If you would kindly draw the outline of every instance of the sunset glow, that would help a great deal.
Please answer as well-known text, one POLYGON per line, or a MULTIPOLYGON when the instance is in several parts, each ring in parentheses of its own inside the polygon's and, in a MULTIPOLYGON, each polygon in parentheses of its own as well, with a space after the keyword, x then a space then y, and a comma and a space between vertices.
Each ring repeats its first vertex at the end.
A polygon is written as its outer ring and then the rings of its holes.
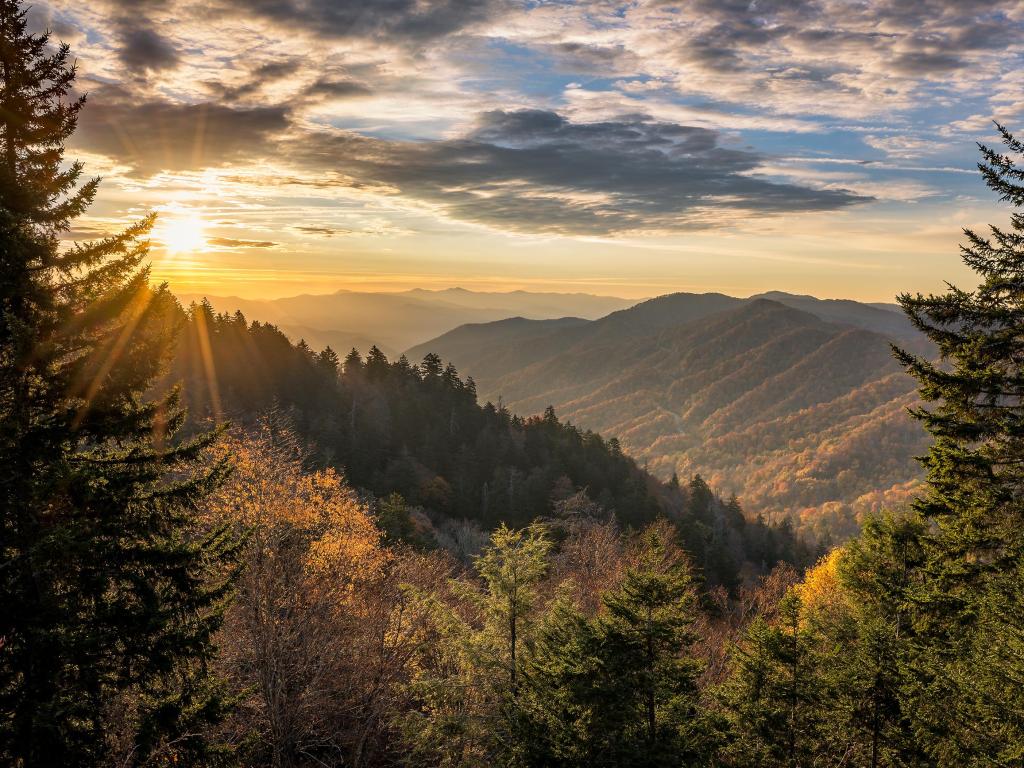
POLYGON ((1019 131, 1024 125, 1024 98, 1019 87, 1024 9, 1015 2, 912 4, 820 0, 804 3, 577 3, 483 2, 470 14, 451 2, 379 4, 333 0, 272 4, 227 0, 197 17, 192 0, 166 0, 130 17, 118 1, 48 0, 32 5, 30 21, 72 44, 81 62, 78 81, 90 104, 68 149, 105 176, 92 216, 113 231, 146 210, 168 206, 154 239, 160 269, 190 290, 259 298, 373 285, 485 285, 506 290, 592 291, 639 298, 680 289, 747 295, 773 289, 885 302, 904 289, 942 290, 939 274, 955 280, 966 276, 956 254, 961 227, 1001 221, 975 170, 975 141, 992 141, 994 118, 1019 131))
POLYGON ((163 247, 168 254, 175 255, 194 253, 204 250, 207 246, 206 233, 206 225, 200 214, 193 212, 170 213, 160 216, 153 233, 154 240, 163 247))

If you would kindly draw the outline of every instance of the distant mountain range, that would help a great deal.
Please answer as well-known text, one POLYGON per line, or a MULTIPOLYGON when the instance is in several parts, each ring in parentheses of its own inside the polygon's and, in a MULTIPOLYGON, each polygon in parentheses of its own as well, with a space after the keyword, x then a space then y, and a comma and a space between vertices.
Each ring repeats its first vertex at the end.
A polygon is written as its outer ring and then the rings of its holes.
POLYGON ((476 380, 481 399, 502 400, 514 412, 531 415, 552 404, 561 417, 620 440, 626 450, 661 475, 701 473, 721 491, 738 493, 748 510, 772 515, 796 513, 802 527, 844 535, 853 531, 862 512, 906 499, 916 485, 921 473, 914 459, 926 446, 921 428, 907 417, 906 408, 916 401, 914 385, 891 357, 890 342, 927 353, 926 343, 895 305, 874 305, 773 292, 744 300, 719 294, 670 294, 592 320, 576 317, 535 321, 521 317, 462 326, 407 351, 411 360, 433 351, 476 380))
MULTIPOLYGON (((235 297, 205 296, 217 312, 242 311, 247 318, 275 324, 296 341, 302 338, 315 350, 330 345, 341 355, 354 347, 364 352, 374 343, 390 356, 463 324, 486 322, 516 316, 535 319, 555 318, 570 315, 585 318, 598 318, 635 304, 635 300, 578 293, 512 292, 477 292, 459 288, 440 290, 415 289, 402 292, 360 292, 343 290, 330 294, 315 294, 268 300, 254 300, 235 297)), ((180 294, 179 299, 185 304, 205 298, 203 294, 180 294)))
MULTIPOLYGON (((462 375, 474 377, 481 400, 503 401, 512 411, 529 416, 552 404, 562 418, 620 440, 627 451, 662 477, 700 473, 721 492, 739 494, 747 509, 770 517, 794 513, 803 528, 843 535, 853 532, 863 512, 907 499, 919 482, 920 470, 913 458, 925 449, 924 435, 905 413, 916 400, 913 382, 901 372, 890 354, 890 342, 927 352, 925 342, 895 304, 872 304, 771 292, 745 299, 719 294, 670 294, 636 304, 629 299, 583 294, 472 291, 457 288, 380 293, 350 291, 267 300, 207 296, 217 312, 242 311, 248 319, 273 323, 296 341, 302 337, 314 350, 329 345, 342 355, 353 347, 365 352, 374 343, 393 359, 404 349, 413 363, 431 351, 454 363, 462 375)), ((180 294, 183 304, 204 297, 180 294)))

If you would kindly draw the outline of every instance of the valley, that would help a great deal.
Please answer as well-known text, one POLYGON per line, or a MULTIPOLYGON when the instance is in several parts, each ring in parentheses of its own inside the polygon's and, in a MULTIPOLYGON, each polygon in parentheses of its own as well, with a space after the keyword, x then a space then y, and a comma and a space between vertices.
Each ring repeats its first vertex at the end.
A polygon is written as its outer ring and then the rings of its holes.
POLYGON ((744 300, 716 294, 671 294, 592 321, 570 318, 538 322, 518 318, 461 327, 407 351, 413 361, 432 351, 475 379, 481 399, 500 401, 516 413, 535 413, 552 404, 563 419, 620 439, 625 450, 661 478, 701 473, 716 489, 742 497, 749 511, 771 517, 792 516, 803 530, 844 537, 852 534, 865 513, 905 501, 917 486, 921 471, 913 457, 924 449, 924 432, 905 415, 916 400, 914 385, 892 357, 890 342, 923 352, 928 347, 901 314, 856 302, 826 301, 776 292, 744 300))

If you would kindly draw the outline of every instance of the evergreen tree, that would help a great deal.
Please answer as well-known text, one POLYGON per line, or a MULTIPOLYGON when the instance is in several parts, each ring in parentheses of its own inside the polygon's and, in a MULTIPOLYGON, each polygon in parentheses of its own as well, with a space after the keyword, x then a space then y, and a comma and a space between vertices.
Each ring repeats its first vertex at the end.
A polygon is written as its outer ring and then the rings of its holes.
POLYGON ((979 286, 970 292, 952 286, 943 295, 903 295, 898 299, 912 322, 938 347, 940 363, 896 349, 897 357, 918 381, 925 406, 913 412, 934 439, 923 462, 927 473, 927 493, 916 502, 916 509, 933 527, 926 541, 927 557, 915 598, 918 607, 914 617, 920 651, 914 660, 914 688, 910 693, 916 713, 916 734, 940 765, 987 765, 1003 754, 1008 765, 1024 751, 1024 732, 1019 703, 1024 661, 1007 650, 1018 642, 1024 627, 1019 618, 1019 577, 1024 559, 1024 305, 1024 169, 1018 166, 1024 145, 998 125, 1007 154, 982 146, 979 168, 987 185, 1014 208, 1008 229, 992 226, 988 235, 965 230, 967 241, 961 248, 964 262, 982 278, 979 286), (987 667, 997 649, 1006 653, 998 670, 987 667))
POLYGON ((223 705, 205 671, 227 586, 224 564, 233 550, 220 531, 203 536, 191 525, 194 506, 222 476, 222 466, 202 469, 196 460, 211 436, 183 445, 171 439, 183 418, 174 393, 151 403, 142 397, 166 358, 174 330, 171 298, 165 288, 151 289, 143 262, 150 217, 115 235, 62 250, 58 239, 93 200, 98 180, 82 181, 82 164, 63 162, 63 143, 72 133, 85 100, 69 98, 75 74, 67 45, 51 46, 48 37, 28 34, 25 15, 15 0, 0 1, 0 425, 0 763, 30 766, 93 765, 106 758, 112 740, 128 734, 131 764, 152 760, 197 762, 207 747, 196 734, 200 723, 214 719, 223 705), (107 717, 120 711, 120 723, 107 717))
POLYGON ((727 749, 727 762, 731 765, 764 768, 794 768, 805 765, 814 765, 822 742, 820 726, 826 704, 814 656, 815 638, 804 618, 801 601, 797 594, 791 592, 779 603, 777 620, 755 619, 738 648, 734 673, 723 690, 732 739, 727 749))
POLYGON ((714 501, 714 493, 700 474, 696 474, 690 481, 688 485, 690 510, 694 518, 706 524, 710 522, 713 514, 712 508, 714 501))
MULTIPOLYGON (((961 588, 971 589, 1017 560, 1024 537, 1020 524, 1024 501, 1018 492, 1024 482, 1024 407, 1020 401, 1024 391, 1020 330, 1024 323, 1024 213, 1013 212, 1010 232, 993 226, 989 238, 965 229, 968 243, 962 247, 963 261, 983 278, 974 292, 953 287, 942 295, 901 295, 899 301, 914 324, 937 345, 942 364, 896 349, 897 357, 920 383, 921 398, 937 406, 913 411, 935 440, 923 462, 928 473, 928 494, 917 502, 918 511, 939 524, 942 556, 948 560, 941 582, 952 590, 950 600, 962 598, 961 588)), ((1024 186, 1013 183, 1024 179, 1024 171, 1015 168, 1012 159, 982 146, 984 161, 980 167, 988 185, 1003 199, 1024 207, 1024 186)), ((1024 147, 1001 127, 1005 145, 1020 155, 1024 147)))
POLYGON ((388 375, 389 369, 389 363, 383 352, 377 346, 372 346, 367 355, 365 366, 367 377, 371 380, 379 380, 384 378, 388 375))
POLYGON ((688 652, 695 639, 696 597, 687 562, 671 545, 669 529, 655 526, 644 533, 638 563, 627 570, 620 587, 604 597, 605 613, 600 617, 599 630, 602 675, 601 706, 595 709, 594 726, 607 740, 600 763, 611 766, 665 766, 702 764, 711 750, 714 735, 698 705, 697 681, 702 667, 688 652))
MULTIPOLYGON (((340 372, 341 366, 341 362, 338 356, 330 346, 326 346, 317 356, 319 364, 330 378, 336 378, 340 372)), ((242 321, 244 324, 244 317, 242 321)))
POLYGON ((486 618, 495 639, 497 667, 504 670, 503 683, 513 694, 517 688, 521 661, 521 649, 525 635, 524 626, 528 621, 537 599, 536 586, 548 569, 548 554, 552 546, 544 527, 536 524, 521 530, 513 530, 503 524, 493 533, 490 546, 476 561, 476 568, 486 586, 484 607, 486 618))
POLYGON ((581 768, 596 764, 606 735, 596 732, 591 711, 597 702, 595 682, 601 673, 601 654, 596 623, 587 619, 565 594, 560 594, 553 602, 538 629, 536 642, 524 669, 524 683, 516 701, 513 758, 516 764, 539 768, 581 768))
POLYGON ((551 543, 544 528, 539 525, 516 531, 503 525, 491 535, 491 543, 474 563, 482 581, 482 589, 464 584, 458 590, 476 610, 473 622, 436 605, 435 615, 440 633, 430 654, 445 659, 435 671, 415 670, 414 692, 423 704, 424 716, 407 722, 404 728, 415 749, 440 755, 443 765, 483 765, 481 752, 508 762, 516 751, 514 734, 521 728, 516 704, 521 693, 524 650, 532 639, 539 584, 548 571, 551 543))
POLYGON ((358 349, 352 348, 344 359, 342 369, 347 377, 353 377, 358 376, 361 372, 363 368, 363 362, 358 349))
POLYGON ((838 573, 842 587, 849 596, 847 600, 852 626, 844 637, 832 632, 831 645, 839 650, 832 667, 841 681, 834 686, 833 710, 837 699, 848 699, 850 722, 865 765, 870 767, 923 765, 927 762, 912 731, 912 709, 906 710, 904 693, 911 671, 908 666, 915 639, 912 626, 913 596, 924 557, 925 524, 917 514, 883 516, 866 520, 862 533, 846 547, 839 562, 838 573))
POLYGON ((688 654, 695 637, 692 627, 696 617, 695 596, 686 561, 669 545, 667 528, 655 527, 645 532, 636 564, 627 570, 619 587, 603 595, 603 614, 589 622, 564 596, 555 601, 539 630, 537 642, 523 676, 527 682, 518 701, 520 709, 519 749, 523 764, 533 766, 604 766, 618 768, 629 766, 685 766, 706 764, 715 747, 715 728, 699 704, 697 682, 701 666, 688 654))

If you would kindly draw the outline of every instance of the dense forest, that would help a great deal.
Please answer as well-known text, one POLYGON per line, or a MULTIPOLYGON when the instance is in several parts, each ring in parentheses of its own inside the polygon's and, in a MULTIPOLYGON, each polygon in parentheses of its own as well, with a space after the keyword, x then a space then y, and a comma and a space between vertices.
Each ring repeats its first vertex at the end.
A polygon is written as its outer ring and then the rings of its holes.
POLYGON ((164 387, 181 382, 192 425, 227 419, 239 426, 249 425, 270 414, 293 427, 309 445, 307 464, 337 468, 377 511, 382 526, 393 539, 434 543, 443 540, 464 555, 475 554, 489 531, 501 523, 520 527, 538 519, 585 515, 599 519, 612 517, 627 527, 640 528, 663 516, 674 522, 711 585, 737 586, 743 578, 768 572, 776 563, 805 564, 814 551, 796 538, 787 519, 771 525, 759 518, 747 521, 737 498, 719 499, 698 474, 685 483, 659 483, 622 452, 616 440, 560 423, 553 409, 525 419, 491 403, 479 406, 473 380, 462 381, 454 367, 430 353, 416 366, 402 357, 392 363, 374 346, 364 359, 353 349, 341 362, 330 347, 316 354, 303 343, 292 344, 275 326, 247 321, 240 313, 216 315, 206 303, 197 303, 169 322, 181 326, 180 341, 164 387))
POLYGON ((277 329, 196 305, 184 311, 165 287, 152 286, 146 262, 151 216, 112 236, 66 246, 59 240, 92 202, 98 185, 62 153, 86 100, 75 96, 70 49, 30 32, 16 0, 0 0, 0 640, 0 761, 11 766, 437 766, 580 767, 1015 766, 1024 761, 1024 370, 1024 145, 1000 127, 1005 151, 982 147, 981 175, 999 198, 1015 206, 1010 227, 966 233, 963 260, 981 278, 978 288, 899 297, 907 318, 940 352, 936 359, 897 347, 895 359, 918 384, 921 403, 911 414, 930 436, 925 486, 908 509, 870 517, 859 534, 806 570, 791 531, 746 518, 737 499, 721 500, 701 478, 658 484, 608 440, 560 422, 553 410, 526 420, 476 398, 473 384, 433 355, 416 365, 379 354, 337 356, 290 343, 277 329))
POLYGON ((718 294, 668 294, 590 322, 581 320, 532 321, 519 318, 460 327, 409 351, 414 355, 437 352, 474 376, 483 397, 503 397, 511 409, 531 412, 552 403, 561 415, 598 432, 617 435, 625 451, 647 463, 651 472, 663 478, 700 472, 712 485, 740 496, 749 510, 777 520, 787 516, 802 533, 842 540, 856 533, 863 518, 911 499, 924 476, 914 458, 927 448, 926 433, 905 415, 917 402, 914 380, 900 368, 890 351, 891 342, 930 356, 936 351, 901 313, 851 301, 828 301, 776 293, 744 300, 718 294))

